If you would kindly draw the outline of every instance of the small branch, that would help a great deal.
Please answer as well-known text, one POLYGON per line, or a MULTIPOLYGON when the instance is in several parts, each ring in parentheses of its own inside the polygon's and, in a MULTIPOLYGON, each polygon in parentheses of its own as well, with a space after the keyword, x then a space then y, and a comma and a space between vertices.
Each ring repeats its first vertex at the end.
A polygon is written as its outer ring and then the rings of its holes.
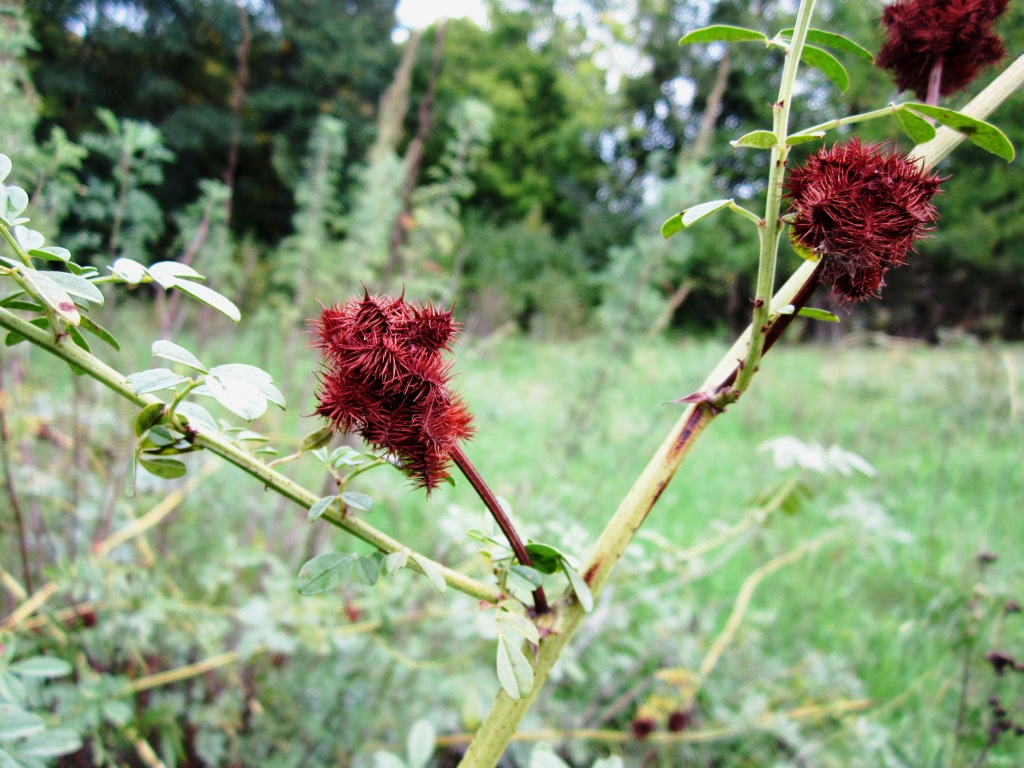
POLYGON ((809 551, 816 548, 836 534, 833 533, 805 543, 771 560, 754 571, 743 581, 732 612, 725 626, 710 648, 700 666, 698 671, 699 685, 704 683, 713 670, 721 656, 731 642, 745 615, 757 586, 768 576, 778 570, 798 560, 809 551))
MULTIPOLYGON (((676 732, 657 732, 645 737, 644 744, 709 743, 742 736, 758 728, 782 719, 796 721, 810 721, 837 718, 850 713, 861 712, 871 708, 873 702, 868 699, 852 699, 817 705, 806 705, 779 712, 768 712, 750 719, 742 725, 676 732)), ((636 737, 630 730, 582 729, 546 729, 515 734, 511 740, 518 742, 550 742, 583 741, 626 744, 635 743, 636 737)), ((472 732, 437 736, 437 746, 454 746, 470 742, 476 736, 472 732)))
POLYGON ((894 114, 899 109, 899 105, 888 105, 890 106, 867 112, 827 121, 810 127, 805 129, 800 129, 795 135, 807 134, 832 130, 841 126, 859 123, 877 119, 894 114))
MULTIPOLYGON (((192 664, 142 677, 135 679, 127 686, 127 690, 133 693, 137 693, 195 677, 210 671, 239 662, 241 658, 237 651, 228 651, 192 664)), ((263 653, 266 648, 258 648, 256 653, 263 653)))
MULTIPOLYGON (((522 565, 532 567, 531 558, 496 496, 475 467, 460 447, 456 446, 450 455, 490 512, 507 539, 512 550, 522 565)), ((549 609, 542 586, 533 591, 535 611, 539 614, 547 613, 549 609)))
POLYGON ((166 768, 166 764, 161 760, 150 744, 133 730, 130 736, 133 741, 133 745, 140 760, 148 768, 166 768))

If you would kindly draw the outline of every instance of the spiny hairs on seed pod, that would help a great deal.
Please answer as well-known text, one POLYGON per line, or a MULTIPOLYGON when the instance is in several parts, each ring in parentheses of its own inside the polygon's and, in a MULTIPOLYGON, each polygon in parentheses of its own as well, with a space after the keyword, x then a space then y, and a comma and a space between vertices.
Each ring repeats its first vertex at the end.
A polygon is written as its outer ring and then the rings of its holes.
POLYGON ((821 150, 790 173, 786 183, 792 221, 791 236, 798 247, 815 253, 823 259, 820 281, 848 300, 862 300, 879 293, 887 270, 904 263, 915 242, 926 236, 938 215, 930 199, 936 194, 943 179, 925 172, 918 163, 882 144, 864 144, 855 138, 821 150))
POLYGON ((450 454, 459 442, 472 436, 471 413, 448 386, 451 377, 450 364, 443 359, 458 332, 451 311, 441 311, 429 305, 417 307, 406 302, 403 297, 372 296, 365 292, 362 298, 354 297, 343 305, 324 308, 318 320, 311 323, 316 334, 316 345, 323 357, 316 412, 342 433, 356 433, 373 446, 396 457, 404 473, 430 492, 449 476, 450 454))
POLYGON ((1003 43, 993 30, 994 21, 1006 11, 1009 0, 900 0, 884 8, 883 24, 887 29, 886 39, 876 60, 877 65, 892 72, 900 89, 913 91, 920 100, 927 100, 930 81, 934 73, 940 77, 939 95, 947 96, 965 88, 982 69, 1000 61, 1005 54, 1003 43))

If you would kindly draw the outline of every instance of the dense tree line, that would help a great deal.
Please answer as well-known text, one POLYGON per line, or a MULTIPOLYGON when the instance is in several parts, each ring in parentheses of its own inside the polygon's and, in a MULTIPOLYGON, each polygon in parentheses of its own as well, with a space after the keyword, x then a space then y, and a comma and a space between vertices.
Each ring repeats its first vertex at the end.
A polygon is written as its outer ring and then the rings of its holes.
MULTIPOLYGON (((228 0, 132 0, 115 4, 78 0, 25 0, 35 46, 27 53, 40 116, 35 132, 41 143, 57 125, 76 143, 105 130, 102 113, 155 126, 167 151, 161 181, 148 188, 164 219, 150 241, 156 250, 178 248, 181 215, 200 200, 203 178, 226 185, 233 253, 259 275, 296 229, 297 191, 318 119, 327 115, 344 125, 344 160, 332 178, 335 222, 325 224, 323 237, 348 238, 373 185, 396 199, 392 223, 381 230, 383 272, 408 269, 418 233, 438 234, 424 224, 425 197, 412 192, 429 186, 447 217, 446 244, 418 260, 421 271, 456 275, 457 288, 434 286, 440 296, 460 296, 494 325, 506 319, 559 333, 588 327, 602 302, 617 301, 650 324, 666 313, 677 327, 744 322, 753 255, 747 234, 726 224, 723 236, 699 231, 667 252, 656 241, 657 222, 681 207, 714 196, 758 197, 766 154, 732 149, 727 141, 770 122, 770 108, 761 98, 766 74, 777 70, 761 46, 678 48, 683 32, 706 23, 739 24, 770 31, 786 24, 787 3, 772 0, 710 4, 695 1, 639 0, 628 16, 615 3, 593 0, 560 17, 544 0, 518 4, 515 12, 493 2, 489 29, 459 19, 396 43, 394 0, 280 0, 243 4, 228 0), (456 119, 469 98, 490 109, 486 140, 475 150, 465 144, 458 186, 437 191, 438 178, 451 171, 456 119), (626 280, 638 296, 614 298, 606 286, 626 280), (402 160, 388 172, 382 151, 402 160)), ((1021 181, 1015 165, 996 167, 964 149, 953 158, 939 229, 910 269, 894 272, 881 306, 858 312, 858 321, 884 330, 933 337, 942 326, 1018 338, 1024 331, 1024 273, 1013 245, 1020 240, 1021 181)), ((899 97, 887 74, 858 61, 847 61, 854 82, 846 95, 812 72, 796 118, 804 122, 877 105, 879 92, 899 97)), ((880 3, 825 3, 830 26, 878 50, 880 3)), ((1017 3, 999 25, 1012 56, 1024 43, 1024 10, 1017 3)), ((80 181, 112 173, 114 155, 91 152, 75 172, 80 181)), ((1024 103, 1019 96, 996 116, 1018 146, 1024 145, 1024 128, 1012 119, 1024 103)), ((88 225, 89 215, 80 206, 64 212, 65 230, 88 225)), ((875 141, 893 132, 893 126, 872 125, 860 134, 875 141)), ((269 276, 251 290, 272 291, 279 283, 269 276)))

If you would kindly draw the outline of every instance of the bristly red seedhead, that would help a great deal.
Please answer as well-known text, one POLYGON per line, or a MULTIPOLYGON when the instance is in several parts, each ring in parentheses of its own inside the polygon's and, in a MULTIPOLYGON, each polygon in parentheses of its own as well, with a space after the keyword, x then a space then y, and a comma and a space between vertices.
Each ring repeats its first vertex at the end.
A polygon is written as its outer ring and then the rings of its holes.
POLYGON ((927 99, 930 77, 937 64, 941 67, 941 95, 946 96, 963 89, 976 77, 980 70, 1001 60, 1005 54, 1002 41, 993 31, 994 21, 1007 10, 1008 0, 901 0, 885 8, 882 21, 887 30, 886 40, 876 60, 878 66, 891 70, 900 89, 913 91, 920 100, 927 99))
POLYGON ((790 200, 789 214, 793 216, 792 237, 797 245, 819 255, 823 260, 821 282, 832 287, 834 292, 850 300, 862 300, 879 293, 887 270, 904 263, 915 242, 925 236, 938 216, 931 199, 944 179, 924 172, 918 163, 884 145, 863 144, 855 138, 821 150, 788 175, 787 195, 790 200))
POLYGON ((471 414, 449 387, 450 367, 443 357, 458 331, 451 314, 428 305, 416 308, 400 298, 365 295, 361 298, 351 298, 346 304, 325 308, 313 325, 324 360, 316 412, 328 420, 337 431, 359 434, 368 443, 399 458, 403 471, 419 486, 431 491, 447 478, 451 454, 458 442, 472 436, 471 414))

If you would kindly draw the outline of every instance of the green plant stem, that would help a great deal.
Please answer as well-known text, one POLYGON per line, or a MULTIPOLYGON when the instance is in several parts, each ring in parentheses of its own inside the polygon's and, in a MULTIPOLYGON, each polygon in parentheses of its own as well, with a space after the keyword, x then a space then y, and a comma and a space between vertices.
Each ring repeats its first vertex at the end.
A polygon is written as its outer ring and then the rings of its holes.
MULTIPOLYGON (((682 415, 632 487, 603 531, 582 571, 595 597, 657 500, 677 471, 700 435, 720 411, 706 404, 692 404, 682 415)), ((460 764, 460 768, 494 768, 514 736, 515 730, 537 696, 553 666, 584 618, 583 610, 570 595, 563 595, 554 605, 549 634, 542 638, 534 668, 534 687, 524 699, 514 701, 503 693, 499 693, 460 764)), ((1024 83, 1024 57, 1020 57, 960 112, 983 120, 1024 83)), ((776 294, 765 314, 766 319, 815 287, 818 264, 805 260, 776 294)), ((737 340, 705 381, 701 391, 712 392, 731 376, 738 374, 737 360, 750 346, 754 328, 753 323, 737 340)), ((913 153, 926 168, 934 166, 947 156, 965 136, 942 126, 933 140, 917 147, 913 153)), ((772 327, 780 320, 791 323, 792 315, 780 315, 772 327)), ((772 335, 770 327, 765 339, 772 335)))
POLYGON ((165 409, 165 416, 168 418, 173 418, 176 412, 178 406, 190 392, 200 386, 200 381, 190 380, 188 384, 181 391, 176 393, 175 397, 165 409))
POLYGON ((893 114, 899 110, 900 105, 890 105, 886 107, 855 115, 830 120, 799 131, 795 135, 800 135, 832 130, 841 126, 854 124, 882 118, 893 114))
POLYGON ((15 253, 25 266, 32 267, 32 260, 24 251, 14 236, 13 231, 13 227, 6 220, 2 220, 4 225, 0 227, 0 233, 10 246, 15 253))
POLYGON ((740 395, 749 385, 764 352, 765 339, 769 330, 770 306, 774 285, 779 241, 782 229, 780 214, 786 163, 790 147, 786 143, 794 87, 801 55, 806 39, 816 0, 802 0, 797 12, 792 39, 787 51, 777 100, 773 106, 773 132, 777 140, 771 151, 770 166, 764 218, 762 222, 761 249, 752 323, 754 332, 742 366, 738 372, 733 388, 740 395))
MULTIPOLYGON (((82 370, 127 400, 141 407, 162 401, 153 396, 136 394, 124 376, 91 354, 74 345, 67 336, 58 338, 6 309, 0 308, 0 326, 24 337, 29 341, 82 370)), ((317 495, 289 478, 275 471, 235 444, 219 436, 200 432, 195 435, 195 443, 239 468, 279 494, 307 509, 319 500, 317 495)), ((349 515, 326 513, 322 519, 368 543, 385 553, 400 552, 428 559, 360 519, 349 515)), ((501 598, 500 591, 494 586, 480 582, 439 563, 433 563, 448 585, 479 600, 496 604, 501 598)), ((418 568, 414 558, 410 558, 410 566, 418 568)))

